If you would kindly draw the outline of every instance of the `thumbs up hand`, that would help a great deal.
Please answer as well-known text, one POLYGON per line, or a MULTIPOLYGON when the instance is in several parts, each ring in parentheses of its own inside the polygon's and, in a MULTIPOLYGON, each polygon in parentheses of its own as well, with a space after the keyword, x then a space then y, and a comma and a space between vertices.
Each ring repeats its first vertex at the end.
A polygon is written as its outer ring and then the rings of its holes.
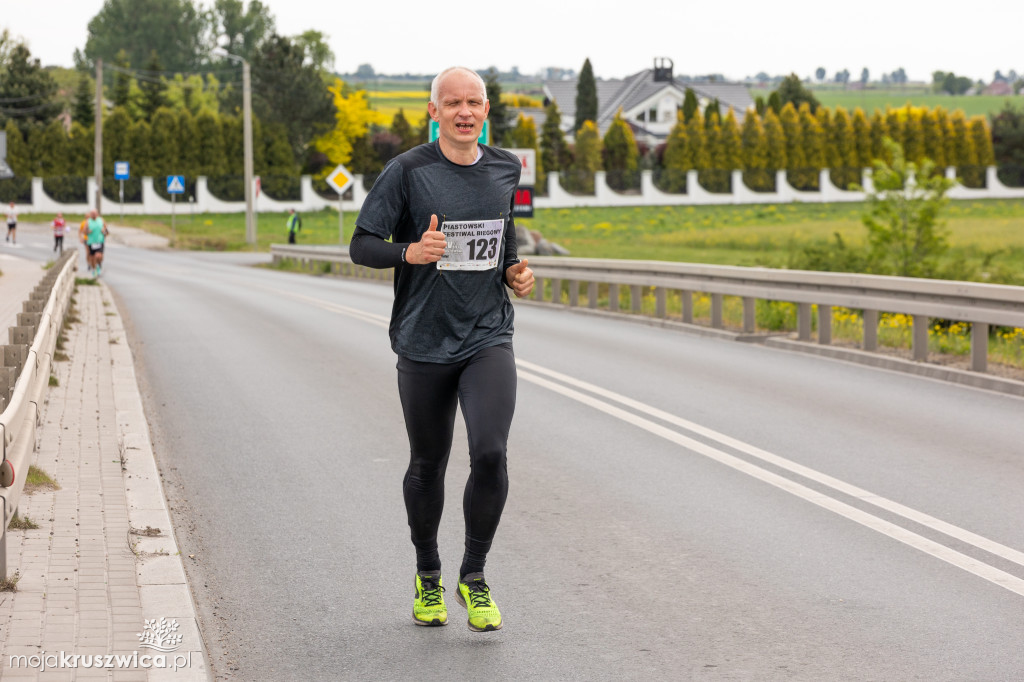
POLYGON ((446 246, 445 237, 443 233, 437 230, 438 222, 436 214, 432 214, 428 230, 424 232, 419 241, 410 244, 406 251, 405 259, 408 264, 426 264, 439 261, 444 253, 446 246))
POLYGON ((524 259, 518 263, 513 265, 506 269, 505 273, 506 279, 517 298, 525 298, 529 296, 533 289, 535 281, 532 269, 528 268, 528 260, 524 259))

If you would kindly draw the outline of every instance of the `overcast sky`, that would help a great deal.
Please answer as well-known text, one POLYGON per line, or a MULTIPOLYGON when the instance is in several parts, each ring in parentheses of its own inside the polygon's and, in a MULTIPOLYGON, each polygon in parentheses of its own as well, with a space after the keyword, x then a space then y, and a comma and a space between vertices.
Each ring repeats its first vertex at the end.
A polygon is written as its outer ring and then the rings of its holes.
MULTIPOLYGON (((911 80, 931 80, 931 72, 942 69, 989 82, 995 70, 1024 72, 1024 0, 980 0, 957 4, 903 0, 866 0, 828 3, 806 0, 747 0, 717 1, 655 0, 621 3, 576 3, 569 0, 511 0, 503 2, 448 3, 399 0, 263 0, 276 18, 279 33, 290 36, 314 27, 328 35, 338 72, 352 72, 362 63, 370 63, 378 73, 433 73, 453 63, 481 69, 491 66, 531 74, 549 66, 577 69, 588 56, 599 78, 619 78, 651 66, 654 57, 672 58, 677 74, 696 75, 718 72, 736 80, 759 73, 812 75, 817 67, 825 67, 830 78, 837 70, 848 69, 855 81, 866 66, 874 78, 903 66, 911 80)), ((100 11, 104 0, 0 0, 0 26, 26 39, 33 54, 45 65, 73 66, 73 49, 85 47, 88 21, 100 11)))

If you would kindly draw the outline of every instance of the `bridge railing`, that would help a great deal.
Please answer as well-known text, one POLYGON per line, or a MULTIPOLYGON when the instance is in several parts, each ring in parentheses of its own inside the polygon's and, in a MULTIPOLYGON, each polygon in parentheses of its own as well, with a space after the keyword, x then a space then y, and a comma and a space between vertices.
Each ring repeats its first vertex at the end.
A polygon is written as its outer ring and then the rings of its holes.
POLYGON ((0 529, 0 576, 6 576, 7 528, 18 507, 36 440, 36 430, 40 417, 39 405, 48 387, 53 355, 75 283, 76 252, 70 249, 49 269, 23 306, 23 312, 18 314, 18 324, 8 329, 9 344, 0 346, 0 447, 2 454, 0 465, 0 499, 2 503, 3 525, 0 529))
MULTIPOLYGON (((911 357, 921 363, 928 359, 928 333, 933 319, 971 323, 970 371, 980 375, 988 372, 989 329, 994 326, 1024 328, 1024 287, 916 278, 647 261, 528 256, 537 281, 532 299, 568 307, 598 308, 668 320, 668 293, 677 292, 682 304, 677 322, 694 325, 694 294, 702 293, 710 296, 710 328, 725 330, 723 303, 727 295, 742 299, 741 334, 756 335, 756 301, 761 300, 794 303, 797 315, 796 341, 831 346, 833 308, 840 307, 861 311, 864 326, 858 349, 871 353, 878 353, 880 313, 900 313, 912 319, 911 357), (628 288, 629 311, 621 307, 628 288), (653 298, 653 307, 643 305, 644 298, 653 298)), ((390 279, 392 270, 373 270, 352 264, 345 249, 333 247, 272 246, 273 261, 299 263, 302 269, 349 276, 390 279)), ((1010 382, 1009 391, 1024 395, 1024 382, 1010 382)))

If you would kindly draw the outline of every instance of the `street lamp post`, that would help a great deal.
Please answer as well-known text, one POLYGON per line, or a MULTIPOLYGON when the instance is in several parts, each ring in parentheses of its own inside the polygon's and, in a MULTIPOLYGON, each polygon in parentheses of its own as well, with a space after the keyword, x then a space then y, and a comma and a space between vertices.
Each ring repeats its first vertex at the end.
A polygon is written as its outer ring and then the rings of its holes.
POLYGON ((246 242, 255 248, 257 241, 257 228, 254 207, 253 187, 254 179, 253 156, 252 108, 251 99, 251 75, 249 62, 243 58, 220 49, 215 50, 214 54, 240 62, 243 68, 243 129, 244 161, 244 193, 246 205, 246 242))

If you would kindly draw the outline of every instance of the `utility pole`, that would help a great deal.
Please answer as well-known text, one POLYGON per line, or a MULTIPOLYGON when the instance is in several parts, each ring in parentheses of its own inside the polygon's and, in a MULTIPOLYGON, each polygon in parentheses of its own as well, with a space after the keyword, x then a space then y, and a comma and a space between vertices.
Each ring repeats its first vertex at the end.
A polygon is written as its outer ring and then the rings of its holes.
POLYGON ((94 172, 96 185, 95 210, 101 213, 102 189, 102 89, 102 59, 97 59, 96 66, 96 88, 95 121, 94 172))
POLYGON ((255 248, 257 241, 255 216, 253 208, 253 142, 250 63, 243 59, 243 124, 244 146, 244 193, 246 204, 246 241, 255 248))

